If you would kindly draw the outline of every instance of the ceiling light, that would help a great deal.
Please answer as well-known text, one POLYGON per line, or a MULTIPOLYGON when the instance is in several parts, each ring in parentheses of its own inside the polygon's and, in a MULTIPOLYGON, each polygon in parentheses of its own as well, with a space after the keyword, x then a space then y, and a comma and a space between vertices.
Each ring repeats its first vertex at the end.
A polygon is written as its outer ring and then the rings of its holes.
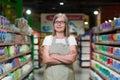
POLYGON ((112 22, 112 20, 107 20, 110 22, 112 22))
POLYGON ((64 3, 62 2, 58 3, 61 5, 64 5, 64 3))
POLYGON ((30 15, 31 14, 31 10, 27 9, 29 10, 26 10, 26 14, 30 15))
POLYGON ((85 25, 88 25, 88 22, 84 22, 85 25))
POLYGON ((105 21, 105 23, 108 23, 108 21, 105 21))
POLYGON ((94 13, 96 16, 99 12, 98 11, 94 11, 94 13))
POLYGON ((118 18, 114 17, 114 21, 115 20, 118 18))

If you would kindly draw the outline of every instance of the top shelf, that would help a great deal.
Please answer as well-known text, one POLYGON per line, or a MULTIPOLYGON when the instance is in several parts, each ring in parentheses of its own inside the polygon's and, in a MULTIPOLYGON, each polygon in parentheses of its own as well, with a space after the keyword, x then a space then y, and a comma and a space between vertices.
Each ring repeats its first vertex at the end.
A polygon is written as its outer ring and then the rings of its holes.
POLYGON ((108 45, 115 46, 113 45, 119 46, 120 44, 120 42, 94 42, 95 44, 108 45))
POLYGON ((80 39, 83 41, 89 41, 91 39, 80 39))
POLYGON ((115 32, 120 30, 120 26, 118 27, 114 27, 104 31, 95 33, 93 34, 105 34, 115 32))
POLYGON ((9 46, 17 44, 17 45, 21 45, 26 44, 26 45, 31 43, 29 42, 22 42, 20 43, 0 43, 0 46, 9 46))
POLYGON ((30 36, 30 35, 25 34, 21 32, 16 32, 11 30, 1 29, 0 30, 3 30, 8 33, 11 33, 23 35, 30 36))

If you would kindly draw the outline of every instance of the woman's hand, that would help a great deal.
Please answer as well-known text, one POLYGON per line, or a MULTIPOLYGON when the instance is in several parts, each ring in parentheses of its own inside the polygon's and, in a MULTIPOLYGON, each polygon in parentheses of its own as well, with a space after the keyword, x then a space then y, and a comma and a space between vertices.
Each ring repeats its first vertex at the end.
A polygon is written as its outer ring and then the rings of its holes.
POLYGON ((58 64, 62 63, 58 60, 52 57, 49 53, 49 46, 45 46, 44 45, 43 50, 42 56, 43 54, 42 58, 43 56, 43 62, 46 64, 58 64))

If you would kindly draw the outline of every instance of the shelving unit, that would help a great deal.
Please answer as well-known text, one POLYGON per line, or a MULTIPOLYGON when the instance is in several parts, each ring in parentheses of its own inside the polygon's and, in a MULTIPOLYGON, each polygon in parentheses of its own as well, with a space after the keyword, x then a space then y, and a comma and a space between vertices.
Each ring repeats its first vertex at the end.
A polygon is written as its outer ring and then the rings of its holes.
POLYGON ((90 79, 94 80, 98 79, 96 80, 119 80, 120 78, 120 33, 119 35, 120 27, 120 21, 118 21, 114 20, 114 25, 111 24, 113 23, 104 23, 99 26, 93 28, 91 32, 91 38, 92 36, 91 41, 91 64, 90 68, 92 72, 90 74, 90 79), (96 74, 98 75, 97 77, 92 74, 96 74), (107 26, 105 27, 104 25, 106 24, 107 26), (108 24, 110 25, 107 25, 108 24), (99 79, 100 78, 102 79, 99 79))
POLYGON ((90 65, 90 37, 88 33, 85 34, 81 36, 80 37, 79 44, 78 44, 80 51, 79 55, 80 67, 85 68, 89 67, 90 65))
MULTIPOLYGON (((6 25, 5 21, 1 26, 3 27, 0 27, 0 80, 24 80, 24 79, 29 77, 30 74, 33 75, 33 66, 32 53, 31 49, 32 51, 31 40, 31 36, 27 35, 23 35, 22 33, 13 31, 9 29, 8 31, 8 27, 12 27, 10 26, 8 26, 9 23, 6 25)), ((7 23, 7 18, 3 17, 2 18, 4 18, 7 23)), ((0 18, 1 22, 3 20, 0 18)), ((33 78, 32 76, 31 80, 33 78)))
MULTIPOLYGON (((28 51, 24 52, 19 52, 21 53, 15 52, 14 56, 7 56, 7 53, 3 54, 6 56, 2 59, 1 57, 0 62, 1 66, 3 62, 4 64, 5 62, 5 64, 14 59, 16 59, 17 62, 18 61, 18 64, 15 64, 16 66, 7 71, 2 71, 4 72, 0 75, 0 79, 4 78, 6 76, 10 73, 12 73, 18 69, 19 69, 30 62, 32 63, 32 58, 30 57, 27 59, 27 57, 25 62, 22 62, 17 60, 17 59, 21 57, 30 56, 31 55, 31 50, 29 49, 28 51)), ((7 43, 9 44, 5 43, 5 46, 4 43, 0 44, 0 47, 4 47, 13 46, 17 46, 15 47, 17 51, 18 46, 20 46, 24 45, 28 45, 28 43, 30 44, 30 41, 28 41, 27 43, 27 44, 21 43, 20 44, 20 45, 17 43, 18 44, 14 43, 10 43, 12 44, 7 43)), ((27 75, 23 77, 19 80, 23 80, 24 78, 25 77, 29 74, 25 74, 27 75)), ((32 65, 30 70, 32 71, 33 70, 32 67, 32 65)), ((13 34, 14 34, 14 33, 10 33, 13 34)), ((12 65, 14 64, 13 62, 12 65)), ((15 34, 15 35, 16 35, 17 34, 15 34)), ((20 49, 20 48, 19 47, 19 49, 20 49)))
POLYGON ((41 63, 40 52, 40 34, 38 32, 34 31, 32 36, 33 50, 32 49, 33 53, 33 57, 34 63, 34 68, 39 68, 41 63))

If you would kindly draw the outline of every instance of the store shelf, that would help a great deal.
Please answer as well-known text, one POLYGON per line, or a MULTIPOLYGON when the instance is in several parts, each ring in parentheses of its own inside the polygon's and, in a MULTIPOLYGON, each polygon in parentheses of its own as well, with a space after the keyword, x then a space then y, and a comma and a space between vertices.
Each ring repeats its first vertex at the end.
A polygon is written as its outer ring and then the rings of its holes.
POLYGON ((96 72, 91 69, 90 70, 90 74, 88 75, 90 75, 89 79, 92 80, 104 80, 100 77, 102 76, 99 76, 96 72))
POLYGON ((120 44, 120 42, 93 42, 96 44, 106 45, 119 46, 120 44))
POLYGON ((5 58, 0 60, 0 64, 2 62, 4 62, 11 59, 24 55, 31 53, 31 51, 24 53, 19 53, 13 56, 9 57, 5 57, 5 58))
POLYGON ((0 43, 0 46, 8 46, 17 45, 30 44, 30 42, 23 42, 21 43, 0 43))
POLYGON ((31 68, 27 73, 22 75, 20 79, 19 77, 19 80, 23 80, 27 75, 28 77, 28 74, 32 72, 34 68, 31 68))
POLYGON ((120 57, 119 57, 112 55, 103 53, 98 51, 93 51, 99 54, 103 54, 104 55, 112 58, 118 60, 120 60, 120 57))
POLYGON ((93 33, 96 34, 100 34, 98 35, 102 34, 106 34, 118 31, 120 30, 120 26, 112 28, 111 28, 97 33, 93 33))
MULTIPOLYGON (((32 57, 32 53, 31 49, 32 51, 31 36, 31 32, 29 31, 28 30, 30 26, 26 23, 25 23, 27 20, 23 18, 16 19, 18 20, 16 21, 15 19, 15 24, 12 24, 11 26, 11 22, 5 17, 1 15, 0 20, 1 27, 2 26, 0 29, 1 40, 0 41, 0 49, 1 47, 0 52, 1 52, 0 55, 1 55, 0 58, 0 71, 1 69, 0 76, 0 80, 3 79, 9 78, 8 77, 9 75, 16 76, 17 76, 17 77, 12 77, 12 79, 16 79, 18 77, 18 76, 18 72, 20 77, 22 69, 24 66, 26 69, 26 64, 31 66, 33 65, 32 61, 33 63, 32 57), (26 29, 26 31, 22 31, 25 29, 26 29), (1 22, 5 22, 6 23, 1 23, 1 22), (20 28, 22 25, 22 29, 20 28)), ((25 78, 21 79, 21 80, 25 80, 23 79, 25 78)), ((34 69, 29 70, 31 71, 34 69)), ((29 76, 29 73, 28 74, 29 76)))
POLYGON ((81 68, 90 68, 90 66, 81 66, 81 68))
MULTIPOLYGON (((109 23, 103 23, 103 25, 95 27, 93 29, 91 33, 91 66, 90 66, 92 70, 93 70, 99 75, 102 77, 102 80, 112 80, 119 79, 120 75, 120 71, 119 69, 120 65, 119 67, 120 61, 119 51, 120 47, 120 35, 119 37, 120 31, 120 26, 115 27, 114 25, 112 28, 111 24, 112 25, 111 23, 107 24, 109 23), (106 27, 104 26, 107 25, 106 27), (94 33, 95 32, 97 33, 94 33), (119 56, 116 56, 117 55, 119 56), (112 77, 113 76, 115 77, 112 77)), ((116 23, 117 25, 117 22, 116 23)))
MULTIPOLYGON (((101 60, 97 60, 97 57, 96 58, 95 57, 92 58, 96 61, 99 62, 101 64, 107 67, 108 68, 117 73, 120 74, 120 71, 118 71, 117 69, 112 68, 112 64, 111 65, 106 63, 107 62, 101 61, 101 60)), ((112 59, 113 62, 115 59, 111 58, 109 56, 105 56, 105 57, 107 57, 107 59, 112 59)), ((94 53, 94 54, 100 54, 101 57, 101 54, 100 53, 94 53)), ((104 56, 104 55, 103 55, 104 56)), ((99 56, 98 57, 99 57, 99 56)))
POLYGON ((14 43, 17 45, 29 44, 32 44, 29 42, 23 42, 19 43, 14 43))
POLYGON ((0 43, 0 46, 6 46, 15 45, 15 43, 0 43))
POLYGON ((115 31, 115 29, 111 28, 97 33, 94 34, 100 34, 98 35, 103 34, 110 33, 115 31))
POLYGON ((12 31, 13 30, 6 30, 7 33, 10 33, 23 35, 30 36, 25 34, 24 33, 12 31))
POLYGON ((86 33, 83 35, 79 36, 79 38, 78 45, 80 46, 78 46, 80 50, 79 51, 79 55, 80 67, 84 68, 88 68, 90 65, 89 66, 90 58, 90 37, 89 33, 90 32, 86 33))
POLYGON ((39 68, 41 63, 40 54, 40 41, 41 37, 39 33, 35 31, 35 33, 33 33, 32 38, 32 42, 33 46, 32 44, 33 48, 32 50, 34 51, 32 51, 33 55, 33 63, 34 65, 33 66, 35 69, 37 65, 37 68, 39 68), (38 64, 36 64, 36 63, 37 63, 38 64))
POLYGON ((80 39, 83 41, 89 41, 91 39, 80 39))
POLYGON ((83 61, 90 61, 90 59, 80 59, 83 61))
POLYGON ((1 79, 7 75, 7 74, 12 72, 21 67, 29 62, 33 61, 31 59, 27 61, 14 68, 9 71, 4 73, 5 74, 0 75, 0 79, 1 79))
POLYGON ((83 47, 90 47, 90 45, 80 45, 83 47))
POLYGON ((97 70, 93 67, 91 67, 92 70, 96 72, 99 76, 103 78, 103 80, 109 80, 106 76, 97 70))
POLYGON ((119 74, 120 74, 120 72, 119 72, 108 65, 104 63, 101 61, 94 59, 96 61, 110 69, 119 74))
POLYGON ((90 66, 90 60, 81 60, 81 64, 80 67, 83 68, 89 68, 90 66))

